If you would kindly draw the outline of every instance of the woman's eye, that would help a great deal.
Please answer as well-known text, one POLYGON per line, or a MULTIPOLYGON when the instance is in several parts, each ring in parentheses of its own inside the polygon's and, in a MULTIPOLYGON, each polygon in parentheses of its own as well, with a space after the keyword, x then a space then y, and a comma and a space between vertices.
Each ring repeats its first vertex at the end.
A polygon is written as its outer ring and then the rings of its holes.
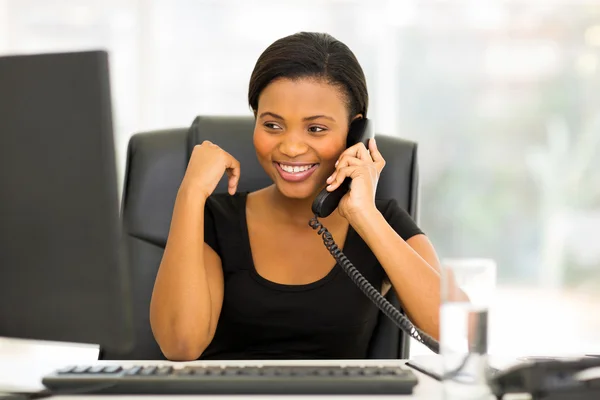
POLYGON ((281 129, 277 124, 273 123, 270 123, 268 122, 264 124, 265 127, 269 129, 274 130, 281 129))
POLYGON ((311 133, 320 133, 325 131, 325 128, 324 128, 317 126, 312 126, 308 128, 311 133))

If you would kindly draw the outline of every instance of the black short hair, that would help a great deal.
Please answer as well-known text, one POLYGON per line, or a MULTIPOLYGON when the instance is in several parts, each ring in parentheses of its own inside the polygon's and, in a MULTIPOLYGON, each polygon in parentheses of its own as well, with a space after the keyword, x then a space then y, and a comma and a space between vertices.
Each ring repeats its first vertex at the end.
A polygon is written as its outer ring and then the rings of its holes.
POLYGON ((270 45, 258 58, 250 79, 248 98, 249 104, 255 114, 258 108, 259 96, 266 86, 274 80, 280 78, 295 79, 312 77, 322 79, 331 84, 340 87, 347 97, 347 105, 350 120, 359 113, 366 118, 368 103, 368 92, 364 73, 357 59, 351 50, 343 43, 327 33, 300 32, 280 39, 270 45))

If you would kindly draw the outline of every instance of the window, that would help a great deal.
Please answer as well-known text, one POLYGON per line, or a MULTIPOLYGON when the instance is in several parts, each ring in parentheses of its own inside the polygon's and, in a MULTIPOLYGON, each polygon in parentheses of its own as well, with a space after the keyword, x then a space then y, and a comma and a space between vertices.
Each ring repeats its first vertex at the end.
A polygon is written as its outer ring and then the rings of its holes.
MULTIPOLYGON (((419 141, 422 189, 420 223, 434 243, 441 257, 490 257, 498 262, 498 289, 491 315, 491 353, 537 354, 560 351, 581 352, 600 351, 600 289, 600 242, 594 235, 600 227, 600 6, 595 0, 532 2, 523 1, 465 2, 407 0, 401 1, 262 1, 122 0, 118 1, 0 0, 0 53, 11 53, 106 48, 111 54, 117 145, 122 170, 129 135, 144 130, 188 126, 197 114, 250 114, 246 101, 249 77, 258 55, 275 39, 302 30, 325 30, 348 44, 359 58, 367 75, 371 100, 370 116, 380 132, 419 141)), ((413 345, 412 355, 426 350, 413 345)))

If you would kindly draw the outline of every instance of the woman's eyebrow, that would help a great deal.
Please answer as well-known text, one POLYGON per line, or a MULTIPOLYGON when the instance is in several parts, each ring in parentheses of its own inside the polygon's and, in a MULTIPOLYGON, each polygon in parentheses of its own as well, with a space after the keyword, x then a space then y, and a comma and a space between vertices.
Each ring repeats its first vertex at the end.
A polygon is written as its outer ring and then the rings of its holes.
POLYGON ((285 119, 281 116, 277 114, 270 112, 264 112, 260 114, 259 118, 265 117, 266 116, 270 116, 276 119, 283 120, 285 119))
MULTIPOLYGON (((327 119, 333 122, 336 122, 334 118, 330 116, 320 114, 322 115, 315 115, 303 118, 303 121, 310 121, 321 118, 327 119)), ((276 119, 283 120, 285 119, 281 116, 272 112, 268 111, 264 112, 259 115, 259 118, 262 118, 266 116, 270 116, 276 119)))
POLYGON ((333 121, 331 122, 336 122, 334 118, 327 115, 316 115, 312 116, 303 118, 304 121, 310 121, 321 118, 327 119, 333 121))

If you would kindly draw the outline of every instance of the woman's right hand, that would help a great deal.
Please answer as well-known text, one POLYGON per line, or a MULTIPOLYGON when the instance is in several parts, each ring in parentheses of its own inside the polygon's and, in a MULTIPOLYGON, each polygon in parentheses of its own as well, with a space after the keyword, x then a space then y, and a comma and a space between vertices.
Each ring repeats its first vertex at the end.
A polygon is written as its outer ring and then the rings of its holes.
POLYGON ((194 147, 180 188, 190 189, 199 193, 206 199, 212 194, 219 182, 225 172, 228 174, 228 192, 232 195, 236 192, 240 174, 240 164, 235 158, 218 146, 208 141, 204 141, 203 143, 194 147))

